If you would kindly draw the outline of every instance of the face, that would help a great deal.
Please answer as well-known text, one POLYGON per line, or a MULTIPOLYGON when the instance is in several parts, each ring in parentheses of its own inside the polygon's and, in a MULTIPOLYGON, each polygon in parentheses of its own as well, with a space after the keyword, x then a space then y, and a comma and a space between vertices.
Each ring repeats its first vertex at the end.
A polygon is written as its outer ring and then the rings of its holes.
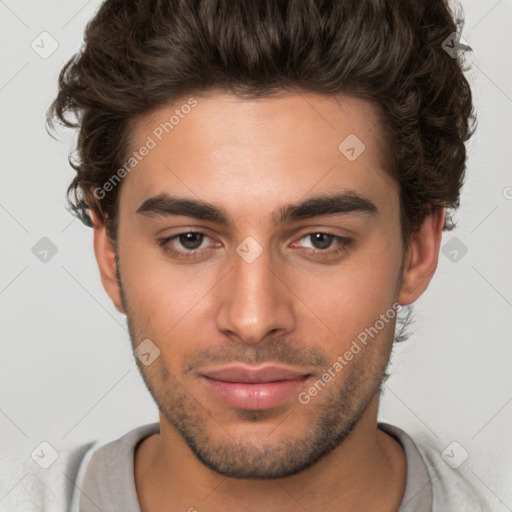
POLYGON ((133 346, 151 339, 148 360, 161 351, 150 365, 138 364, 162 417, 206 466, 221 474, 237 478, 278 478, 302 471, 340 444, 354 427, 379 390, 392 346, 404 251, 401 243, 398 186, 385 172, 381 128, 376 110, 368 103, 348 97, 329 97, 305 93, 254 100, 240 99, 226 93, 195 97, 193 108, 181 109, 179 119, 167 133, 161 127, 186 100, 155 111, 136 122, 131 141, 134 152, 144 145, 153 146, 123 180, 119 196, 118 267, 122 290, 109 292, 126 312, 133 346))

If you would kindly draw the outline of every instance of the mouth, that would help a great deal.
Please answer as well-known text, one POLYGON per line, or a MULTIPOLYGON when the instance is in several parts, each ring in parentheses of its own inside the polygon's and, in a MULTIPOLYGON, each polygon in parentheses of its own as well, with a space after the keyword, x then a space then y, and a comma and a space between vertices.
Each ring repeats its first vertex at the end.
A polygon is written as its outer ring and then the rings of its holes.
POLYGON ((300 390, 313 375, 307 371, 275 365, 258 366, 242 364, 233 364, 224 366, 206 369, 200 372, 200 378, 202 383, 211 395, 230 407, 249 410, 261 410, 274 408, 284 403, 291 397, 295 397, 300 390))

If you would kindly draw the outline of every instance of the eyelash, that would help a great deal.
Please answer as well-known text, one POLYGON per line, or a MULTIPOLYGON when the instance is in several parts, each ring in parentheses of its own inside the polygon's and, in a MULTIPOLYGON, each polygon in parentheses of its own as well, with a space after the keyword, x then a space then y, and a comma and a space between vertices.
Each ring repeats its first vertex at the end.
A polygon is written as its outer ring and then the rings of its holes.
MULTIPOLYGON (((316 234, 320 234, 332 237, 332 242, 338 242, 339 246, 335 249, 306 249, 307 252, 312 253, 319 259, 324 259, 331 258, 346 252, 353 243, 352 239, 338 235, 325 231, 315 231, 304 234, 298 239, 300 240, 316 234)), ((168 254, 172 257, 179 259, 194 259, 201 258, 203 253, 209 249, 196 249, 190 250, 184 249, 185 252, 178 251, 169 246, 169 243, 183 235, 190 233, 198 235, 202 235, 207 238, 211 238, 204 233, 196 231, 188 231, 158 240, 158 245, 168 254)))

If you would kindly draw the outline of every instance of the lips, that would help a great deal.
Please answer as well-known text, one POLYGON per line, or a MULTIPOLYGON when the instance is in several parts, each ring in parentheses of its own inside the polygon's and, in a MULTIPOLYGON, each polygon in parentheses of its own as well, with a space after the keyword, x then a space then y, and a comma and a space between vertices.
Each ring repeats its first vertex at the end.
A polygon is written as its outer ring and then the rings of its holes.
POLYGON ((227 366, 205 369, 200 372, 201 381, 211 395, 216 399, 233 408, 257 410, 274 408, 282 404, 292 397, 294 398, 312 375, 306 371, 275 365, 267 365, 258 367, 242 364, 232 364, 227 366))
POLYGON ((257 368, 252 368, 245 366, 231 366, 203 371, 201 375, 216 380, 227 382, 256 383, 265 383, 288 380, 293 380, 304 377, 308 373, 293 370, 277 366, 269 366, 257 368))

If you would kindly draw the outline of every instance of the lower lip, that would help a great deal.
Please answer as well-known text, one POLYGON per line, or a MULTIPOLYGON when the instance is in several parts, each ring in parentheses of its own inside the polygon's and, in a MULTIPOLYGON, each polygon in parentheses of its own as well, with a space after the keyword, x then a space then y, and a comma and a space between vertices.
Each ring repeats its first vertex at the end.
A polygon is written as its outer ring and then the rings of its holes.
POLYGON ((202 380, 209 390, 211 392, 229 406, 240 409, 259 410, 274 408, 280 405, 292 396, 296 396, 299 391, 308 379, 308 375, 297 379, 260 383, 228 382, 202 377, 202 380))

